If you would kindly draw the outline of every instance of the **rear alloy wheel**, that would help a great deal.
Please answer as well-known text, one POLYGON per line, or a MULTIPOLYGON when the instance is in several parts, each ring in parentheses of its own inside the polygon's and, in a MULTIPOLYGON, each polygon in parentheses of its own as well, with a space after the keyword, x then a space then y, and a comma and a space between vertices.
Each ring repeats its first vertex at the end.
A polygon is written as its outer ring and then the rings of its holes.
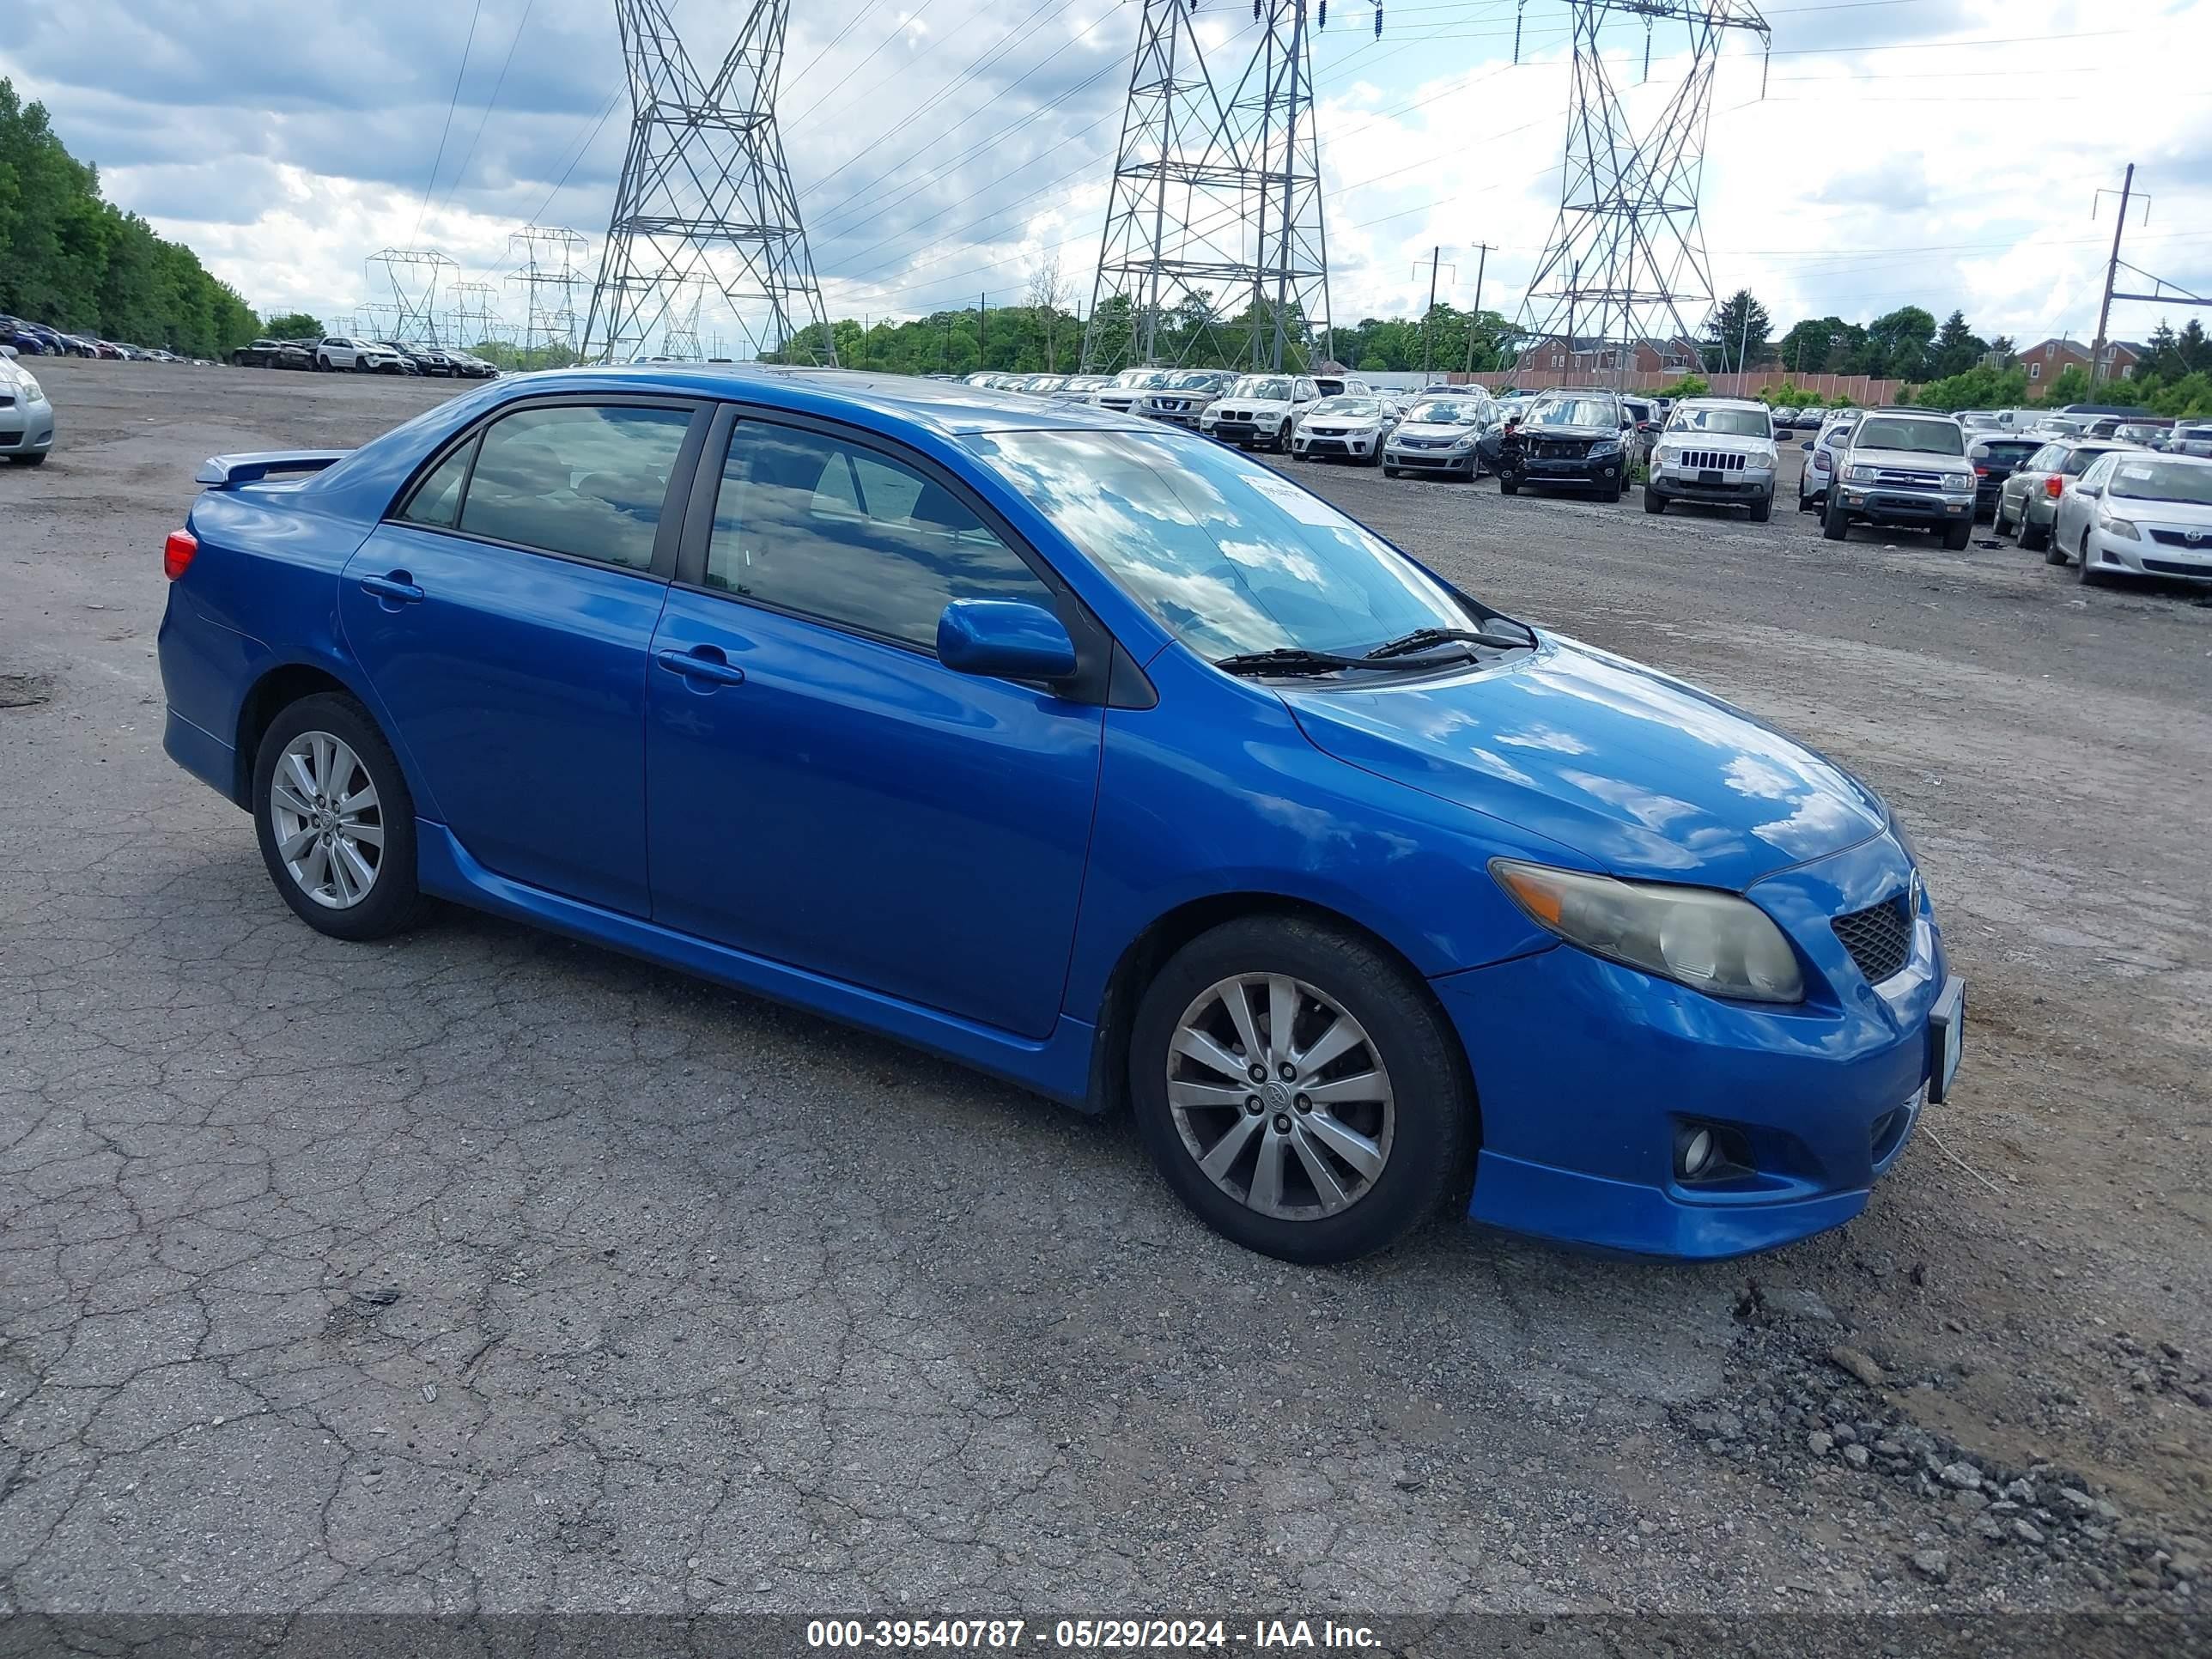
POLYGON ((416 879, 415 821, 410 795, 391 750, 366 710, 344 695, 320 694, 292 704, 276 715, 262 738, 254 769, 253 799, 258 839, 272 880, 293 911, 321 933, 353 941, 380 938, 410 926, 421 907, 416 879))
POLYGON ((1140 1130, 1162 1174, 1208 1225, 1245 1247, 1288 1261, 1316 1264, 1346 1261, 1389 1246, 1434 1212, 1464 1179, 1474 1146, 1474 1107, 1455 1038, 1416 978, 1361 937, 1303 921, 1261 916, 1225 924, 1195 939, 1168 962, 1143 996, 1132 1033, 1130 1084, 1140 1130))

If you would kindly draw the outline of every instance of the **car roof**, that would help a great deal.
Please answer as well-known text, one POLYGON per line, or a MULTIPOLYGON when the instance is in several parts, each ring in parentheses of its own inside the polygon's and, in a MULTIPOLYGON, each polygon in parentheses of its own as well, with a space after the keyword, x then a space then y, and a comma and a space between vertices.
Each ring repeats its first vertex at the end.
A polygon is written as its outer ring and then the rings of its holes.
POLYGON ((1677 407, 1705 406, 1765 410, 1768 406, 1753 398, 1718 396, 1696 396, 1683 398, 1678 401, 1677 407))
POLYGON ((683 395, 726 394, 804 411, 862 410, 886 420, 927 427, 948 438, 1006 429, 1113 429, 1158 433, 1158 422, 1092 405, 1042 400, 1018 392, 877 372, 800 366, 684 363, 564 369, 531 375, 526 383, 532 396, 559 390, 662 391, 683 395))

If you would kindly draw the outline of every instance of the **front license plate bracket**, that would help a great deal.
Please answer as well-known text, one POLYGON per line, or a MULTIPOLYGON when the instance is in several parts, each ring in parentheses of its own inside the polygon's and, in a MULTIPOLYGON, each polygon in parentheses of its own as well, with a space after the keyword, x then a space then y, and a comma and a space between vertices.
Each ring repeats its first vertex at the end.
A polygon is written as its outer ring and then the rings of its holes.
POLYGON ((1948 1100, 1962 1058, 1966 981, 1954 976, 1946 983, 1929 1016, 1929 1062, 1927 1099, 1931 1105, 1948 1100))

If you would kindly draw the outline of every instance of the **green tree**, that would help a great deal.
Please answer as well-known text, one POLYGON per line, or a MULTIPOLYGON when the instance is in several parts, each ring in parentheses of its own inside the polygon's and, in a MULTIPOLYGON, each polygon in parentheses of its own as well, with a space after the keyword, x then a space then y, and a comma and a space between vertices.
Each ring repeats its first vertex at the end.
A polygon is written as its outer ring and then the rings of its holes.
POLYGON ((1868 325, 1861 364, 1853 372, 1915 382, 1928 377, 1931 349, 1938 331, 1933 314, 1918 307, 1905 307, 1879 318, 1868 325))
POLYGON ((1765 309, 1747 289, 1740 289, 1720 306, 1707 327, 1706 337, 1700 348, 1705 368, 1711 372, 1733 372, 1770 360, 1768 344, 1772 320, 1765 309))
POLYGON ((321 337, 328 332, 322 322, 307 313, 296 312, 269 315, 261 325, 266 337, 279 339, 303 339, 321 337))
POLYGON ((2091 389, 2086 368, 2078 364, 2070 364, 2044 386, 2042 402, 2046 405, 2061 406, 2069 403, 2087 401, 2091 389))
POLYGON ((1776 345, 1776 354, 1784 368, 1794 374, 1824 372, 1832 345, 1843 335, 1847 326, 1841 319, 1832 315, 1815 319, 1807 319, 1796 324, 1776 345))
POLYGON ((1971 332, 1961 311, 1954 309, 1936 335, 1930 352, 1929 372, 1939 377, 1958 376, 1976 367, 1983 355, 1989 349, 1988 343, 1971 332))

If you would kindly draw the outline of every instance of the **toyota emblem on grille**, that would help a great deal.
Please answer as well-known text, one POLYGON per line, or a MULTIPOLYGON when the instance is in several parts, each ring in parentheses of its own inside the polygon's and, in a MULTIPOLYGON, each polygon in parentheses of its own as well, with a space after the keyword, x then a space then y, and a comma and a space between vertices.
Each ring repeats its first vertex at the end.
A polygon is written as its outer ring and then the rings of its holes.
POLYGON ((2185 539, 2190 545, 2201 544, 2206 538, 2206 532, 2200 530, 2191 530, 2186 533, 2185 539))

